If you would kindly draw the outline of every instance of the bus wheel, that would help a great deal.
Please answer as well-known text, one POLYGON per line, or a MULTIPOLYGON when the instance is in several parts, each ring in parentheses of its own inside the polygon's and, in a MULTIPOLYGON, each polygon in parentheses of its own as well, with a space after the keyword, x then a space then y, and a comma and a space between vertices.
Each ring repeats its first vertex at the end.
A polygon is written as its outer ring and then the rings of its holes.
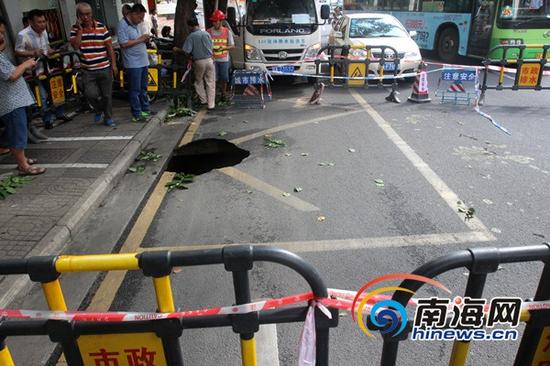
POLYGON ((437 52, 440 59, 445 62, 451 62, 455 60, 458 54, 459 41, 458 36, 458 32, 454 27, 450 27, 443 29, 438 38, 437 47, 437 52))

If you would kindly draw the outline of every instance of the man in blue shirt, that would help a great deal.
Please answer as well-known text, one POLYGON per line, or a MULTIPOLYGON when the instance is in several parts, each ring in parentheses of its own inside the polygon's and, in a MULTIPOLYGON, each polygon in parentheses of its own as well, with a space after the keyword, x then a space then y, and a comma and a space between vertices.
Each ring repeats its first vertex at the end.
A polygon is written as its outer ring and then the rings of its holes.
POLYGON ((121 20, 118 26, 118 41, 122 51, 123 61, 129 85, 129 97, 132 115, 132 122, 144 122, 151 114, 147 92, 148 78, 148 71, 149 61, 146 44, 150 38, 148 34, 142 34, 139 24, 143 22, 146 11, 143 5, 138 3, 132 7, 130 13, 121 20))

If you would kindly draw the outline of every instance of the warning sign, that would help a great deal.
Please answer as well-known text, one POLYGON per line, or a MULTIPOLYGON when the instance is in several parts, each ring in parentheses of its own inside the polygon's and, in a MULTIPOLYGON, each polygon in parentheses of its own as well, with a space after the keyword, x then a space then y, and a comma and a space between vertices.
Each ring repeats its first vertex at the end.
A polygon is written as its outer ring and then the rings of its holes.
POLYGON ((158 69, 154 68, 149 68, 148 71, 148 84, 147 91, 150 92, 158 92, 158 69))
MULTIPOLYGON (((348 67, 348 76, 352 78, 361 78, 365 77, 366 73, 366 67, 365 63, 350 63, 348 67)), ((360 87, 365 85, 365 80, 363 79, 352 79, 348 80, 348 86, 352 86, 353 87, 358 86, 360 87)))
POLYGON ((519 76, 518 85, 520 87, 533 87, 537 86, 540 72, 541 70, 541 65, 538 63, 524 63, 521 67, 519 76))
POLYGON ((545 327, 543 331, 537 347, 537 350, 533 359, 532 366, 550 366, 550 327, 545 327))
POLYGON ((55 105, 59 105, 65 103, 65 97, 64 84, 63 77, 59 75, 60 76, 55 76, 50 79, 50 92, 52 103, 55 105))
POLYGON ((161 339, 157 337, 154 333, 129 333, 127 334, 81 335, 77 340, 84 366, 167 366, 167 364, 161 339))

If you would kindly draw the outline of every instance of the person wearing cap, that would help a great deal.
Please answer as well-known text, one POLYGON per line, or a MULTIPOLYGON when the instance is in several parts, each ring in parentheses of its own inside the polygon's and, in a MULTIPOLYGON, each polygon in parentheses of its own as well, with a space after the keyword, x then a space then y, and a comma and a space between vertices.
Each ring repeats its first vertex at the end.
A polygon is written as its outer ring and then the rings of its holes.
POLYGON ((213 54, 215 63, 216 75, 216 80, 219 84, 221 91, 221 96, 222 100, 226 100, 227 86, 229 79, 230 58, 228 50, 234 48, 234 39, 231 31, 221 23, 225 20, 225 16, 223 12, 219 10, 215 10, 210 19, 214 25, 206 31, 211 35, 213 45, 213 54))

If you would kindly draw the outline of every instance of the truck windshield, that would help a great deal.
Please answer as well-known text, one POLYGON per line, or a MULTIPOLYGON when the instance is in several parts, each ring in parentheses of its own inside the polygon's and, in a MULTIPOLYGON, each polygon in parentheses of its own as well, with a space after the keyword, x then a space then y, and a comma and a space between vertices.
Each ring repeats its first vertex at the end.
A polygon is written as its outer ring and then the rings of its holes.
POLYGON ((546 28, 550 27, 550 0, 503 0, 500 5, 498 16, 499 23, 505 23, 508 25, 512 25, 516 28, 546 28))
POLYGON ((248 0, 247 12, 248 24, 254 25, 277 24, 316 24, 317 22, 315 3, 314 0, 248 0))

